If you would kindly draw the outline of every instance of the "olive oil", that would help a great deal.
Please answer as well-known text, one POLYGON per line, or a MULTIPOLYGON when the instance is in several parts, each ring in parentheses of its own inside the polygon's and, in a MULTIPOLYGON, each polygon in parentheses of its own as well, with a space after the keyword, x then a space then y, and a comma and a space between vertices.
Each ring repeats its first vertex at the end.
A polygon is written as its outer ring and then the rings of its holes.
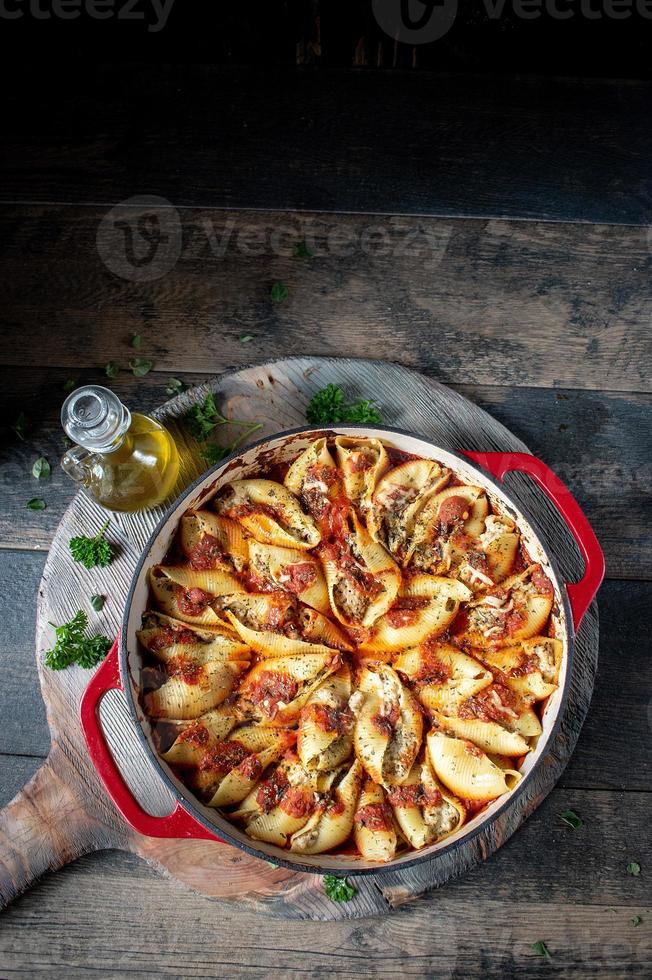
POLYGON ((165 501, 175 486, 179 472, 179 455, 174 440, 165 427, 150 417, 129 411, 110 390, 99 386, 88 386, 72 393, 62 407, 62 424, 68 436, 77 444, 66 453, 61 461, 64 471, 83 486, 101 504, 109 510, 129 512, 150 508, 165 501))

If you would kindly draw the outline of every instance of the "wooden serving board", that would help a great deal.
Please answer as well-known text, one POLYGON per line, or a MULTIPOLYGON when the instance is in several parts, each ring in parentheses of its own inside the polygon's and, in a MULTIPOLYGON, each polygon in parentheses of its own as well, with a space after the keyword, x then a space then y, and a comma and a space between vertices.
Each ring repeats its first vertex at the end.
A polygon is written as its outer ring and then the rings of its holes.
MULTIPOLYGON (((166 840, 142 837, 126 825, 106 795, 89 760, 79 721, 79 703, 90 674, 78 667, 54 673, 43 667, 43 654, 53 643, 52 623, 64 623, 80 608, 86 608, 96 629, 112 637, 117 631, 132 572, 143 546, 162 513, 161 509, 135 515, 112 515, 108 535, 117 556, 108 568, 88 571, 73 563, 67 546, 71 537, 100 527, 106 513, 82 491, 72 501, 55 535, 39 591, 36 640, 37 665, 52 738, 51 752, 42 769, 0 814, 0 905, 6 905, 44 874, 96 849, 117 848, 132 851, 190 887, 210 897, 242 901, 289 918, 336 919, 384 913, 435 888, 491 855, 521 824, 551 790, 572 753, 590 701, 597 663, 598 620, 595 602, 583 620, 578 636, 570 695, 561 728, 527 790, 492 826, 453 852, 401 871, 387 871, 354 880, 358 892, 352 901, 340 905, 326 898, 320 877, 277 868, 225 844, 204 841, 166 840), (102 614, 93 614, 87 598, 96 592, 108 597, 102 614)), ((375 397, 387 424, 415 432, 449 449, 528 451, 522 442, 484 411, 440 383, 393 364, 379 361, 326 358, 292 358, 225 374, 166 403, 158 412, 177 438, 183 461, 178 491, 206 468, 182 420, 190 407, 212 391, 221 410, 230 417, 259 420, 263 425, 254 438, 305 424, 305 408, 312 394, 331 381, 342 385, 348 397, 375 397)), ((171 811, 173 801, 138 742, 122 694, 110 692, 99 712, 109 743, 134 794, 148 811, 158 816, 171 811)), ((516 473, 506 478, 509 488, 545 532, 565 579, 578 580, 583 568, 576 546, 553 507, 528 478, 516 473)))

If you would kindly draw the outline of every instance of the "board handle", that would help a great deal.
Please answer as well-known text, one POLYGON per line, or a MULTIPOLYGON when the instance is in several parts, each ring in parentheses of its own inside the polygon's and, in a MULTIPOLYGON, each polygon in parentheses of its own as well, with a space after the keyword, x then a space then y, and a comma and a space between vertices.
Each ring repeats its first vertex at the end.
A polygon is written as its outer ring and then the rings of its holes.
POLYGON ((579 505, 566 486, 543 461, 527 453, 507 452, 478 452, 464 451, 464 455, 501 481, 509 471, 520 471, 530 475, 555 505, 577 543, 583 558, 585 567, 583 577, 576 583, 565 583, 576 633, 583 617, 596 594, 605 575, 605 562, 603 553, 594 531, 579 505))
POLYGON ((160 817, 149 814, 137 802, 123 778, 110 751, 102 729, 99 717, 99 705, 105 694, 112 690, 124 691, 119 664, 119 636, 105 659, 89 683, 83 695, 80 707, 81 725, 92 762, 111 800, 129 825, 140 834, 154 838, 199 839, 223 842, 219 837, 194 818, 178 801, 175 810, 168 815, 160 817))

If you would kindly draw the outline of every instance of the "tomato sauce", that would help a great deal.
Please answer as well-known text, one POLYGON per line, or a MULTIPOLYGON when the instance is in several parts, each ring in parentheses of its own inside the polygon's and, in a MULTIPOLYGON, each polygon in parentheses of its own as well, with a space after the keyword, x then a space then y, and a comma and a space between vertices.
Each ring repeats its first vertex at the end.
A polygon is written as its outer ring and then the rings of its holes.
POLYGON ((223 564, 228 560, 218 539, 207 533, 202 535, 196 545, 189 553, 188 557, 191 568, 195 570, 211 570, 216 568, 223 564))
POLYGON ((290 787, 283 796, 279 804, 281 809, 289 816, 298 819, 309 815, 314 811, 315 807, 314 795, 311 791, 305 790, 298 787, 290 787))
POLYGON ((317 569, 313 562, 303 562, 287 566, 284 570, 283 586, 293 593, 298 594, 313 586, 317 580, 317 569))
POLYGON ((255 682, 246 688, 246 696, 264 712, 268 717, 272 718, 277 714, 279 701, 287 704, 293 700, 298 691, 298 684, 290 675, 279 671, 261 671, 255 682))
POLYGON ((329 706, 321 704, 311 704, 304 711, 304 717, 310 718, 318 728, 325 732, 342 734, 350 729, 353 723, 353 714, 347 709, 339 709, 329 706))
POLYGON ((199 766, 200 771, 221 774, 226 774, 241 765, 250 754, 249 750, 237 740, 232 740, 219 743, 205 754, 199 766))
POLYGON ((175 588, 175 594, 180 611, 184 615, 195 617, 201 616, 204 611, 212 600, 213 597, 200 588, 195 587, 186 589, 178 585, 175 588))
POLYGON ((177 657, 168 664, 168 670, 170 677, 176 677, 190 685, 195 685, 199 684, 204 680, 206 673, 204 666, 192 660, 192 658, 181 655, 177 657))
POLYGON ((284 794, 289 786, 289 781, 285 772, 281 769, 276 769, 270 778, 264 781, 261 785, 256 795, 256 802, 263 813, 269 813, 274 807, 278 805, 284 794))
POLYGON ((392 819, 390 811, 386 804, 367 804, 359 809, 355 815, 355 822, 373 832, 389 831, 392 827, 392 819))
POLYGON ((205 726, 195 722, 178 735, 178 742, 187 743, 196 748, 200 748, 206 745, 209 740, 209 733, 205 726))
POLYGON ((519 702, 515 694, 508 688, 498 683, 493 683, 474 696, 463 702, 458 711, 458 716, 463 719, 469 719, 476 718, 485 722, 494 721, 498 722, 513 718, 519 714, 519 702))
POLYGON ((386 619, 392 628, 400 628, 412 625, 417 621, 419 612, 427 606, 429 601, 428 597, 404 597, 396 600, 393 606, 386 615, 386 619))
POLYGON ((159 630, 149 644, 151 651, 160 651, 168 647, 179 644, 189 645, 198 643, 198 637, 191 630, 175 629, 166 627, 159 630))
POLYGON ((376 730, 383 735, 391 736, 400 718, 399 706, 393 705, 389 713, 383 713, 379 712, 371 717, 371 723, 376 730))

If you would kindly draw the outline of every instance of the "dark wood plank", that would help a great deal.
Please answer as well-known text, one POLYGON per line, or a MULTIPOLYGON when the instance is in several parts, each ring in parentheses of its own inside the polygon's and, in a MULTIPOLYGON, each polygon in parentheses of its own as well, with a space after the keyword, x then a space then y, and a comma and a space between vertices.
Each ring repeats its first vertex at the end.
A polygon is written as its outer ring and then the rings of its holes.
MULTIPOLYGON (((525 217, 565 220, 647 223, 650 212, 648 176, 651 131, 647 123, 650 83, 451 75, 267 69, 239 70, 207 66, 85 65, 84 84, 60 62, 43 85, 30 87, 34 69, 26 64, 24 80, 14 65, 3 118, 5 151, 1 171, 5 198, 16 200, 115 202, 139 193, 160 194, 178 205, 525 217)), ((356 46, 365 33, 364 23, 345 42, 344 65, 374 57, 356 46)), ((491 41, 491 72, 501 63, 491 41)))
POLYGON ((595 976, 642 977, 652 970, 649 878, 626 875, 625 864, 639 858, 650 845, 647 795, 554 791, 549 799, 500 852, 465 878, 451 883, 432 896, 387 918, 354 922, 289 924, 231 904, 215 903, 157 875, 133 857, 115 851, 83 859, 55 876, 50 876, 3 914, 0 930, 0 960, 6 977, 55 977, 122 976, 136 972, 144 978, 201 975, 208 978, 229 976, 354 977, 499 977, 595 976), (574 832, 562 824, 557 815, 570 805, 585 818, 584 828, 574 832), (543 939, 554 957, 549 962, 536 955, 531 944, 543 939), (644 920, 636 929, 629 920, 637 914, 644 920))
MULTIPOLYGON (((453 385, 460 392, 490 412, 519 437, 564 479, 588 514, 606 554, 608 576, 614 578, 652 579, 652 531, 648 517, 652 479, 652 416, 649 395, 557 389, 453 385)), ((140 380, 125 371, 109 382, 98 369, 12 369, 5 373, 6 381, 0 383, 5 395, 10 394, 11 404, 2 414, 11 421, 22 408, 31 418, 31 427, 24 442, 11 432, 0 452, 0 472, 3 476, 3 493, 0 499, 0 547, 48 548, 57 524, 74 493, 74 484, 54 465, 65 448, 58 417, 68 376, 80 382, 109 383, 133 409, 151 411, 164 400, 168 376, 156 371, 140 380), (40 483, 31 476, 33 461, 43 453, 53 465, 53 477, 46 483, 40 483), (39 494, 47 500, 47 511, 34 513, 25 507, 26 501, 39 494)), ((225 342, 225 358, 240 356, 250 347, 235 340, 225 342)), ((120 359, 126 364, 132 353, 125 338, 120 348, 120 359)), ((200 383, 205 375, 180 372, 187 383, 200 383)), ((375 393, 389 420, 392 405, 383 405, 382 393, 375 393)), ((176 356, 182 341, 177 340, 170 356, 176 356)), ((143 345, 149 346, 151 334, 143 334, 143 345)))

